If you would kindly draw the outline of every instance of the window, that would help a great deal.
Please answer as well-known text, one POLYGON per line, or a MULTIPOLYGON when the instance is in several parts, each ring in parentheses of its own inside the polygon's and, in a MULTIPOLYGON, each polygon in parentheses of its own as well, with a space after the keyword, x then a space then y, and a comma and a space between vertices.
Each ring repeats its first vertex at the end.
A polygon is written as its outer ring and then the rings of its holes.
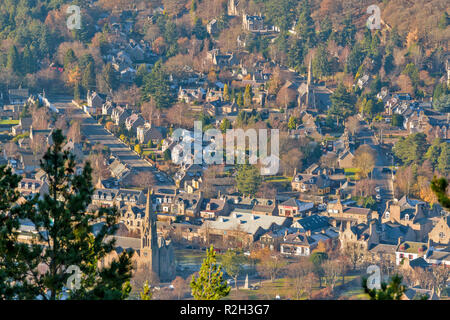
POLYGON ((390 212, 386 212, 385 217, 387 219, 389 219, 390 215, 390 212))
POLYGON ((444 232, 440 232, 439 235, 439 237, 443 239, 444 237, 445 239, 445 235, 444 232))

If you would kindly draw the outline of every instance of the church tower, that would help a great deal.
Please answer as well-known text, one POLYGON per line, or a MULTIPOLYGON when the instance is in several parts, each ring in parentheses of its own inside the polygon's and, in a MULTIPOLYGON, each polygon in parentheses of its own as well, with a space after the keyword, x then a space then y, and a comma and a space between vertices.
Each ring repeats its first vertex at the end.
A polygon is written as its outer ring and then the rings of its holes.
POLYGON ((307 84, 306 103, 306 107, 307 109, 311 107, 311 100, 313 103, 315 108, 315 101, 313 92, 312 81, 312 55, 309 60, 308 71, 307 84))
POLYGON ((153 272, 158 275, 160 274, 159 265, 160 267, 159 258, 159 250, 157 230, 156 223, 156 215, 154 215, 152 211, 151 196, 151 192, 149 188, 147 195, 147 200, 144 221, 142 226, 141 245, 141 253, 143 260, 143 264, 145 264, 147 268, 150 267, 153 272))

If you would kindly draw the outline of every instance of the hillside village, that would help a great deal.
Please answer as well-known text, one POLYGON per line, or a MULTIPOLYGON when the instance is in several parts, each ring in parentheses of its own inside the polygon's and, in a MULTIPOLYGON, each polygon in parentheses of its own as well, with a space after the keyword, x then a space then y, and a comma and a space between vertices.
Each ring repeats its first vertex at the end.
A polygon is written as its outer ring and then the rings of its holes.
MULTIPOLYGON (((430 299, 448 299, 450 291, 450 209, 441 205, 430 187, 433 176, 450 179, 450 66, 448 5, 438 13, 447 12, 445 21, 434 27, 433 37, 426 38, 421 30, 406 29, 387 13, 395 1, 380 3, 383 18, 380 31, 366 28, 366 1, 347 3, 328 1, 278 1, 239 0, 138 1, 130 8, 124 2, 92 1, 83 9, 88 25, 73 33, 53 27, 46 20, 63 21, 63 6, 50 10, 43 27, 62 38, 40 62, 39 70, 11 70, 11 79, 0 79, 1 162, 23 178, 18 187, 22 200, 48 193, 48 178, 40 166, 40 159, 53 142, 51 133, 60 128, 67 138, 64 148, 75 155, 77 173, 88 160, 93 168, 94 194, 89 209, 116 206, 120 213, 115 252, 101 263, 109 263, 123 251, 134 250, 135 280, 142 287, 142 279, 149 278, 164 300, 173 280, 199 271, 179 264, 181 252, 198 253, 213 245, 219 255, 231 248, 241 250, 249 260, 261 255, 284 262, 271 274, 261 261, 238 276, 244 292, 259 291, 262 279, 290 279, 289 267, 320 252, 329 257, 317 279, 321 283, 307 298, 348 299, 344 280, 338 287, 338 278, 361 276, 372 263, 380 266, 384 276, 400 272, 408 289, 403 298, 412 299, 423 293, 430 299), (279 129, 279 169, 276 175, 261 175, 261 164, 207 164, 204 154, 215 146, 215 140, 195 137, 194 120, 201 123, 204 131, 217 128, 225 138, 228 129, 279 129), (177 146, 182 138, 204 151, 199 154, 177 154, 177 146), (290 6, 292 14, 278 18, 276 12, 290 6), (181 138, 173 134, 181 128, 181 138), (354 14, 335 14, 333 10, 354 14)), ((1 51, 9 69, 25 64, 25 49, 16 46, 11 54, 1 51)), ((23 221, 19 239, 27 244, 37 240, 38 233, 28 221, 23 221)), ((436 0, 436 8, 446 3, 436 0)))

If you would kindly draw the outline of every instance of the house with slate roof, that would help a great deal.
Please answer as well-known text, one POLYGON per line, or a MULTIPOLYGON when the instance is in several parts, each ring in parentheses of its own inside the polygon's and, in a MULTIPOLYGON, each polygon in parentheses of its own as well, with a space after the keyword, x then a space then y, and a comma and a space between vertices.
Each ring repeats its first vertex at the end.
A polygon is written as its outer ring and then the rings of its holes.
POLYGON ((304 202, 300 200, 292 198, 289 199, 283 202, 278 205, 278 216, 289 217, 302 216, 304 215, 314 207, 314 203, 310 202, 304 202))

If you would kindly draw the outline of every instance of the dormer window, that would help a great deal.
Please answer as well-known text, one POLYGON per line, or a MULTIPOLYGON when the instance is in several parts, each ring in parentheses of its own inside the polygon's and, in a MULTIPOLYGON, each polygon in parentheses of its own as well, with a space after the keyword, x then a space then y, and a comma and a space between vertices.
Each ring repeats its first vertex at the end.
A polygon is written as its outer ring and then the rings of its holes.
POLYGON ((385 214, 385 218, 388 219, 390 218, 390 212, 386 212, 385 214))
POLYGON ((405 220, 408 221, 409 219, 409 214, 406 214, 405 216, 405 220))

